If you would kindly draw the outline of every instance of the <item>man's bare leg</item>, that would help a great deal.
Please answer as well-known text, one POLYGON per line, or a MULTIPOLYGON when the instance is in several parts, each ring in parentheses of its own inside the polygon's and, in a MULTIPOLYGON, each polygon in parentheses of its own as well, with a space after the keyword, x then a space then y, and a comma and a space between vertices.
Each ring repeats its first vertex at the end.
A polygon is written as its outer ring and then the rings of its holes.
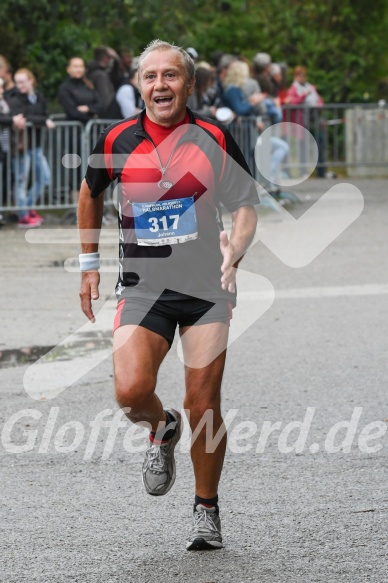
POLYGON ((141 326, 125 325, 117 329, 114 334, 113 355, 116 398, 121 408, 130 408, 126 415, 132 422, 147 426, 154 432, 161 428, 166 419, 162 404, 155 392, 158 370, 169 349, 168 341, 158 334, 141 326))
POLYGON ((171 410, 164 411, 160 400, 155 393, 157 374, 160 366, 169 349, 169 345, 166 339, 154 332, 140 326, 127 325, 117 329, 114 336, 114 360, 116 395, 117 400, 122 408, 128 408, 127 415, 132 422, 144 425, 150 428, 149 445, 146 451, 142 469, 142 479, 146 492, 151 495, 158 496, 166 494, 174 484, 176 475, 175 466, 174 450, 181 436, 181 417, 179 412, 171 410), (166 428, 167 419, 169 422, 166 428))
POLYGON ((191 428, 194 435, 197 427, 203 417, 208 415, 211 424, 211 411, 213 415, 212 437, 220 430, 222 437, 218 444, 212 452, 211 443, 206 444, 206 424, 202 427, 191 446, 191 456, 194 470, 197 496, 207 499, 216 497, 223 464, 227 439, 226 432, 221 413, 221 387, 226 355, 226 349, 229 329, 227 325, 222 323, 213 323, 190 327, 190 333, 185 336, 188 328, 181 329, 184 359, 190 362, 191 366, 185 366, 186 392, 184 408, 189 411, 189 419, 191 428), (194 368, 195 363, 202 364, 207 360, 203 358, 205 352, 213 355, 218 354, 211 363, 201 368, 194 368))

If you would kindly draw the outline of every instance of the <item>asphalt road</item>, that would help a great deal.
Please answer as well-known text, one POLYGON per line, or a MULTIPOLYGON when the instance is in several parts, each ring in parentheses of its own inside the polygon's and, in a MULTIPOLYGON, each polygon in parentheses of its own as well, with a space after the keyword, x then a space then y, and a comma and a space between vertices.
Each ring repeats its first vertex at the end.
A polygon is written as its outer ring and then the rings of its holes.
MULTIPOLYGON (((286 229, 287 215, 261 210, 259 232, 268 243, 276 229, 285 235, 276 254, 259 241, 245 257, 244 269, 269 281, 275 289, 272 306, 255 320, 262 297, 242 287, 242 303, 249 308, 246 329, 230 347, 223 389, 223 410, 230 420, 229 441, 220 493, 221 515, 225 548, 216 552, 189 553, 185 549, 185 538, 191 523, 193 477, 186 439, 177 450, 177 480, 171 492, 161 499, 147 496, 142 488, 140 472, 145 441, 125 421, 114 436, 109 427, 96 428, 95 417, 105 413, 104 421, 121 420, 113 396, 110 327, 114 314, 113 292, 116 248, 114 229, 104 231, 102 252, 108 272, 103 273, 96 328, 88 328, 78 306, 79 275, 74 268, 78 250, 74 228, 44 227, 29 233, 10 227, 1 229, 1 315, 0 506, 0 580, 9 583, 35 582, 54 583, 155 583, 336 582, 388 581, 387 398, 388 289, 387 260, 388 180, 357 181, 366 205, 360 217, 304 267, 284 264, 287 248, 294 246, 300 263, 319 239, 332 228, 339 216, 357 215, 359 203, 343 187, 334 192, 320 215, 314 214, 314 205, 336 181, 315 180, 296 189, 303 203, 288 208, 297 219, 303 217, 306 234, 291 236, 286 229), (31 367, 27 361, 49 352, 46 362, 31 367)), ((181 408, 183 396, 183 368, 174 344, 160 372, 158 393, 166 405, 181 408)))

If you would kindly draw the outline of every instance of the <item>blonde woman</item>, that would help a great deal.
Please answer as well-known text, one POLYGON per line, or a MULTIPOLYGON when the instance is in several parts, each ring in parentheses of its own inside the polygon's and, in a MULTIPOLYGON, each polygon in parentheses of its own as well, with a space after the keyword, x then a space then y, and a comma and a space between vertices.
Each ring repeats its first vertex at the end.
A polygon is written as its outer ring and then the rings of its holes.
MULTIPOLYGON (((263 111, 270 119, 267 101, 267 93, 256 92, 248 97, 243 89, 249 78, 249 67, 246 62, 236 61, 230 65, 226 76, 225 83, 224 103, 232 109, 238 116, 256 115, 261 107, 264 106, 263 111)), ((264 169, 264 173, 258 168, 257 178, 268 191, 275 193, 279 192, 279 173, 280 165, 286 158, 289 152, 289 146, 283 139, 272 135, 270 138, 270 156, 269 167, 264 169)), ((258 125, 260 130, 264 130, 264 126, 260 121, 258 125)), ((260 145, 259 139, 256 148, 260 145)), ((256 155, 260 158, 259 154, 256 155)))
POLYGON ((243 89, 250 77, 249 68, 248 64, 242 61, 234 61, 229 65, 226 76, 224 80, 224 90, 223 99, 224 105, 228 107, 239 116, 256 115, 257 111, 256 107, 265 99, 266 94, 256 91, 248 97, 243 89))

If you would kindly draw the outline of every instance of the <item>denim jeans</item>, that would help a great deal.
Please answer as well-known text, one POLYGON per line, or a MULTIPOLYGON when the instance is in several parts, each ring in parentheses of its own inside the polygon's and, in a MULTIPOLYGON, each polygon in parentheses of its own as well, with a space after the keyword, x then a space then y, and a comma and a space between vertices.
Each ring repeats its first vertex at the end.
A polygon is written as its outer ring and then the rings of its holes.
POLYGON ((262 140, 261 135, 258 139, 255 148, 255 152, 256 170, 255 175, 256 179, 264 188, 272 190, 277 190, 279 186, 280 182, 279 172, 281 164, 287 158, 290 149, 288 143, 284 140, 276 136, 263 134, 267 137, 262 140))
POLYGON ((20 154, 19 158, 13 160, 13 165, 15 181, 15 204, 20 207, 19 214, 19 218, 24 218, 28 213, 28 211, 34 208, 36 202, 42 194, 44 187, 50 185, 51 174, 46 157, 44 156, 41 147, 33 149, 29 149, 20 154), (27 192, 29 182, 30 172, 32 172, 32 182, 31 186, 27 192))
POLYGON ((270 179, 273 185, 277 187, 279 183, 279 170, 281 163, 285 160, 288 155, 289 151, 289 147, 288 143, 284 140, 275 136, 271 136, 270 140, 271 146, 271 174, 270 179))

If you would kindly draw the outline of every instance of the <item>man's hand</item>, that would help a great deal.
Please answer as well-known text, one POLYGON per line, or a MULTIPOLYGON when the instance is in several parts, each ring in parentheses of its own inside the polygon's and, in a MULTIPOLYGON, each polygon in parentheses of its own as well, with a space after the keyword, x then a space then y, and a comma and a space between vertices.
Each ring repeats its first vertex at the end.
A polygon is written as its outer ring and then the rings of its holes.
POLYGON ((27 121, 27 120, 22 113, 16 115, 12 117, 14 127, 17 129, 22 130, 25 128, 27 121))
POLYGON ((81 285, 80 294, 81 308, 84 313, 89 320, 93 323, 95 322, 94 314, 92 308, 92 300, 97 300, 99 297, 99 292, 98 288, 100 280, 100 275, 98 271, 83 271, 81 278, 81 285))
POLYGON ((235 249, 233 245, 229 240, 226 232, 222 231, 220 234, 220 248, 224 259, 221 268, 222 275, 221 280, 221 285, 223 290, 227 290, 231 293, 235 293, 236 268, 232 266, 239 259, 236 255, 235 249))
POLYGON ((256 92, 251 95, 248 98, 249 103, 254 106, 260 103, 267 98, 267 93, 257 92, 256 92))
POLYGON ((235 292, 236 273, 238 264, 242 258, 253 238, 256 229, 257 219, 257 214, 254 206, 250 205, 241 207, 232 212, 232 232, 229 240, 226 231, 220 232, 220 248, 223 258, 221 269, 222 274, 221 281, 222 290, 227 290, 231 293, 235 292))

